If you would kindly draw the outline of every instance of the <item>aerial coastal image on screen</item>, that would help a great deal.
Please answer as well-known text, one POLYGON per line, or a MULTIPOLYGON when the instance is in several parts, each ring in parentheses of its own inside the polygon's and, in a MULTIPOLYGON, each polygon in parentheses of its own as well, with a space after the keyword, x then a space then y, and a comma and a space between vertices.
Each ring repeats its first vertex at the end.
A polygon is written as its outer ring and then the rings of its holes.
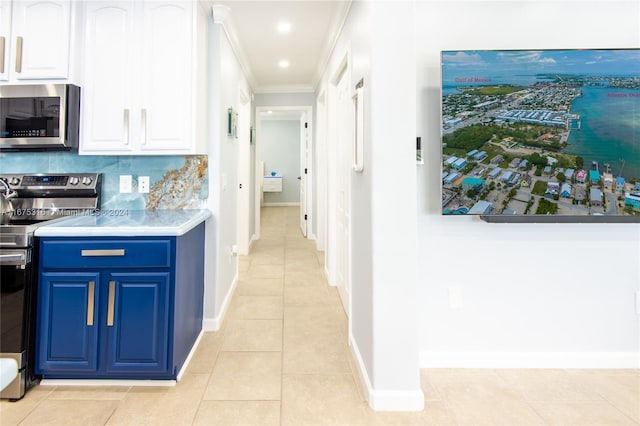
POLYGON ((442 59, 442 213, 448 215, 471 214, 494 215, 640 215, 640 49, 612 50, 479 51, 443 51, 442 59))

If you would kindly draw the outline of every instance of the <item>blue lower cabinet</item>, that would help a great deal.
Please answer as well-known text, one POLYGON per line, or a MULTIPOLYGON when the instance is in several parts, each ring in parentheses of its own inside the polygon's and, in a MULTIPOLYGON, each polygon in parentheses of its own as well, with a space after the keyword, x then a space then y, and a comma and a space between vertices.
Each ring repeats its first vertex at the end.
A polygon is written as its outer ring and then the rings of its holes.
POLYGON ((204 278, 204 223, 182 236, 142 238, 75 238, 45 237, 40 240, 36 373, 49 378, 175 379, 202 329, 204 278))
POLYGON ((108 372, 168 372, 169 299, 170 273, 112 273, 109 279, 109 303, 107 311, 107 363, 106 368, 108 372))
POLYGON ((96 319, 98 301, 97 292, 100 281, 100 273, 64 273, 46 272, 41 274, 40 295, 40 310, 38 316, 39 345, 37 354, 39 358, 38 366, 41 371, 64 372, 96 372, 98 368, 98 326, 96 319))

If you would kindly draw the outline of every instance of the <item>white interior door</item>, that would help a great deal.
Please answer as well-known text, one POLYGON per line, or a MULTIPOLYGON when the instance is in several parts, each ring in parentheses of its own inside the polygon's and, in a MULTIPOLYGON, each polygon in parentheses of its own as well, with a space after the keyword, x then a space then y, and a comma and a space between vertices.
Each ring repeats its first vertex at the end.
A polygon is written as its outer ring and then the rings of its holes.
POLYGON ((349 316, 350 279, 349 263, 350 207, 350 198, 349 187, 350 167, 353 119, 352 101, 349 89, 349 82, 348 73, 344 72, 337 85, 337 94, 338 98, 336 119, 337 139, 336 159, 337 165, 336 174, 336 284, 345 311, 349 316))
POLYGON ((300 192, 299 196, 300 208, 300 228, 304 237, 307 237, 308 215, 307 209, 308 163, 308 151, 309 147, 307 114, 303 112, 300 119, 300 124, 301 134, 300 139, 301 143, 300 150, 300 169, 299 182, 300 192))

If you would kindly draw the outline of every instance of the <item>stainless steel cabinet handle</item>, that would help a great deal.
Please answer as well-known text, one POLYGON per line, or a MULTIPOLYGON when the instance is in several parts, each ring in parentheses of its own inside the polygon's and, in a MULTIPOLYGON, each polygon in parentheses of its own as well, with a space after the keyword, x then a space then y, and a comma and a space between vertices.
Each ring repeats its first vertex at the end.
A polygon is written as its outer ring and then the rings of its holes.
POLYGON ((108 302, 107 313, 107 326, 113 326, 114 322, 114 313, 115 291, 115 281, 110 281, 109 284, 108 302))
POLYGON ((141 116, 143 132, 142 145, 147 145, 148 137, 147 115, 147 110, 148 109, 144 108, 141 111, 141 116))
POLYGON ((94 326, 94 305, 95 285, 95 281, 89 281, 88 295, 87 297, 88 301, 87 314, 87 326, 94 326))
POLYGON ((130 141, 130 110, 128 109, 124 109, 124 143, 125 145, 129 145, 130 141))
POLYGON ((23 47, 23 37, 19 36, 17 37, 16 38, 16 59, 15 70, 18 74, 22 72, 23 47))
POLYGON ((0 40, 0 73, 4 73, 5 71, 5 37, 1 35, 0 40))
POLYGON ((125 249, 82 249, 81 252, 81 256, 86 257, 93 257, 108 256, 112 257, 117 256, 125 256, 125 249))

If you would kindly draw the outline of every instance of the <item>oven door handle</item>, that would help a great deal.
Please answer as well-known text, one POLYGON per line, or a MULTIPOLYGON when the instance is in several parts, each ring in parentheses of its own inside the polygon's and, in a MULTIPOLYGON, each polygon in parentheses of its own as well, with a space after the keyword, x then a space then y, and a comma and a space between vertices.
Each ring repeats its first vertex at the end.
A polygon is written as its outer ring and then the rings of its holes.
POLYGON ((0 254, 0 265, 5 263, 6 262, 11 262, 11 264, 15 264, 15 262, 19 262, 23 264, 26 263, 26 254, 24 253, 11 253, 7 254, 0 254))

